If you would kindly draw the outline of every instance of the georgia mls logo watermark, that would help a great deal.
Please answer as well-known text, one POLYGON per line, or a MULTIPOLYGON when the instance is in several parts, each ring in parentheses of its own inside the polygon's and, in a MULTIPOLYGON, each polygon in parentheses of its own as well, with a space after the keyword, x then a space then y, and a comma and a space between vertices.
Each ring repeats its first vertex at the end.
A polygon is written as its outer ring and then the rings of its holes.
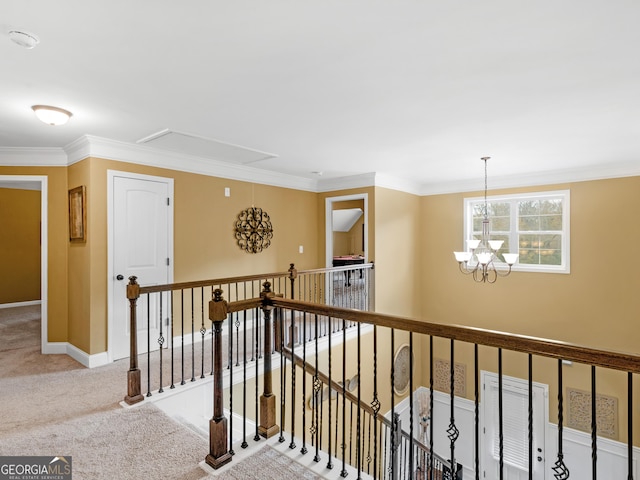
POLYGON ((72 456, 0 456, 0 480, 72 480, 72 456))

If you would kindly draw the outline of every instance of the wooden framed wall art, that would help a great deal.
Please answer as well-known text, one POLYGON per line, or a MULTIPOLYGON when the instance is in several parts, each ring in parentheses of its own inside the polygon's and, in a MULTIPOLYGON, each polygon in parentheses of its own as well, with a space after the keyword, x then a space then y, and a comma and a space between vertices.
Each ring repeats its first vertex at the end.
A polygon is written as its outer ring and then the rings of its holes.
POLYGON ((83 185, 69 190, 69 238, 71 242, 86 242, 86 187, 83 185))

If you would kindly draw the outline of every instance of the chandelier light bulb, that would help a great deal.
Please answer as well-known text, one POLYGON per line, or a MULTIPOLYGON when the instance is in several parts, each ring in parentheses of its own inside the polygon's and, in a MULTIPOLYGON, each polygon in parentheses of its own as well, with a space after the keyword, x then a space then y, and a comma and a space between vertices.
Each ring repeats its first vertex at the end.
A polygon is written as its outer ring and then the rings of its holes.
POLYGON ((64 109, 56 107, 44 105, 35 105, 31 107, 35 113, 38 118, 43 122, 49 125, 56 126, 65 124, 69 119, 72 115, 72 113, 64 109))

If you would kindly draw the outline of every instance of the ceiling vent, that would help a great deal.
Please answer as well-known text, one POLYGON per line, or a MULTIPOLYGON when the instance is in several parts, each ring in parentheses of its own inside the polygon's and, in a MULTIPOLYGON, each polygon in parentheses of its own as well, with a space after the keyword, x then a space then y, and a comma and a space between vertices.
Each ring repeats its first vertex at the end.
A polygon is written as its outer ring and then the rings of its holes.
POLYGON ((207 158, 240 165, 247 165, 277 157, 277 155, 237 145, 195 135, 165 129, 137 141, 138 144, 142 144, 156 148, 199 157, 207 158))

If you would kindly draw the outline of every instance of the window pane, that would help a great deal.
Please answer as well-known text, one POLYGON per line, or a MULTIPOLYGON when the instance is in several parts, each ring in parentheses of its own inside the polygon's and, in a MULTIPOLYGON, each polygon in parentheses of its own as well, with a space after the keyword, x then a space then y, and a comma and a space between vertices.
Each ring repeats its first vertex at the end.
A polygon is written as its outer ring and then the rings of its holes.
POLYGON ((547 215, 540 217, 540 229, 544 231, 552 231, 550 230, 561 231, 562 229, 562 214, 558 215, 547 215))
POLYGON ((537 235, 528 234, 519 236, 519 262, 525 264, 560 265, 562 260, 561 247, 561 235, 549 234, 551 235, 537 235))
POLYGON ((540 214, 544 215, 551 214, 559 214, 561 215, 563 211, 562 206, 562 199, 548 199, 540 201, 540 214))
POLYGON ((536 216, 519 216, 519 230, 524 231, 540 231, 540 217, 536 216))

